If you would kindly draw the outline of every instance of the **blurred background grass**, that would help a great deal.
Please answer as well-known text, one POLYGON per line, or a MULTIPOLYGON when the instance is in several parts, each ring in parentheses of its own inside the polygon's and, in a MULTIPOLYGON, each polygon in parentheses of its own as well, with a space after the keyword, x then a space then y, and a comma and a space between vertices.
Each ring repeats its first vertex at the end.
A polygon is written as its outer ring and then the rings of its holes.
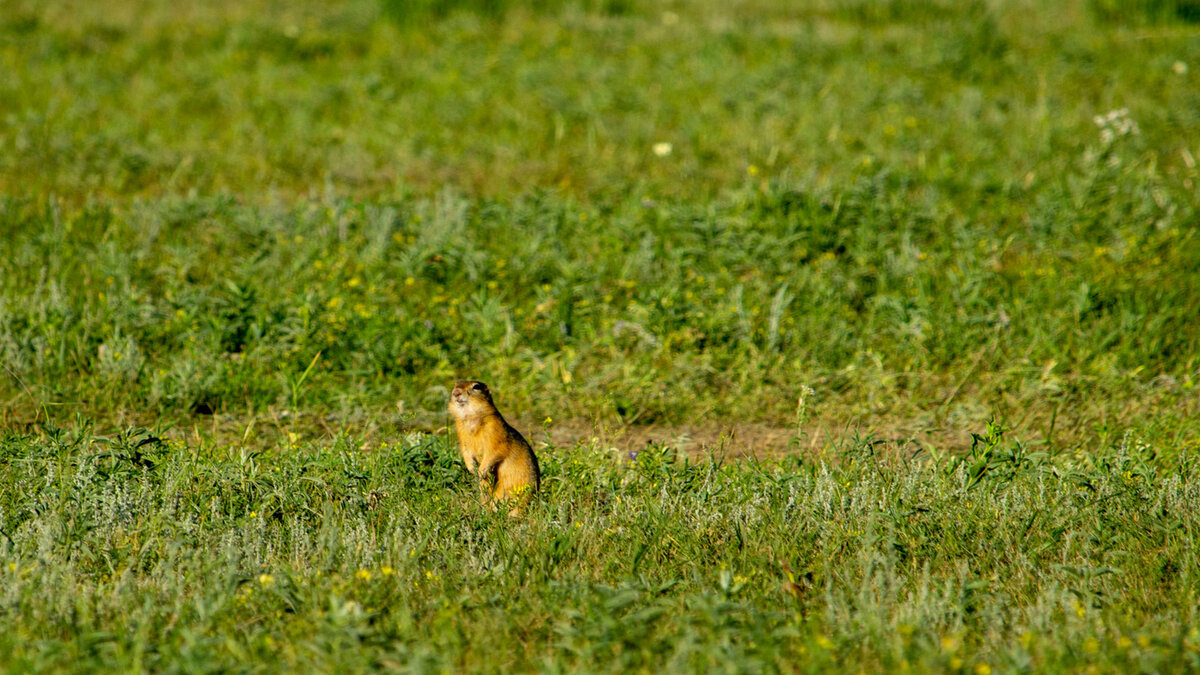
POLYGON ((205 3, 203 7, 166 9, 158 3, 15 3, 5 20, 4 137, 11 151, 2 165, 5 193, 122 198, 217 191, 266 197, 335 193, 371 197, 434 192, 449 183, 471 194, 506 195, 540 186, 598 198, 638 190, 660 196, 709 198, 745 182, 748 166, 792 182, 839 186, 861 173, 864 163, 904 174, 965 204, 982 190, 1022 183, 1029 172, 1043 181, 1071 168, 1089 139, 1093 115, 1129 106, 1163 172, 1187 169, 1180 154, 1196 124, 1194 74, 1174 74, 1172 65, 1195 60, 1188 24, 1125 20, 1102 21, 1082 3, 893 2, 727 3, 692 2, 598 11, 573 3, 519 4, 481 3, 484 12, 421 9, 422 3, 205 3), (650 152, 660 142, 673 144, 667 162, 650 152))
POLYGON ((519 411, 610 424, 745 419, 787 424, 802 386, 811 385, 828 417, 916 420, 917 427, 957 428, 999 412, 1044 435, 1066 414, 1074 427, 1188 417, 1195 406, 1197 285, 1198 46, 1188 2, 764 2, 297 2, 257 2, 169 6, 153 2, 12 2, 0 23, 0 218, 6 244, 0 316, 8 421, 75 410, 122 419, 214 411, 242 416, 275 408, 390 411, 397 398, 415 423, 439 419, 444 384, 459 375, 496 379, 519 411))

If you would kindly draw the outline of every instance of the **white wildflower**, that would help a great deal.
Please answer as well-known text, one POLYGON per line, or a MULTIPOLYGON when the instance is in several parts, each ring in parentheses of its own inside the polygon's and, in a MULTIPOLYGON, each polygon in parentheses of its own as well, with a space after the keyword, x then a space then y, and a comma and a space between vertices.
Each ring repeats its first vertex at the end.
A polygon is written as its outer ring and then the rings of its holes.
POLYGON ((1110 144, 1117 138, 1139 134, 1140 130, 1137 124, 1130 116, 1127 108, 1120 108, 1109 112, 1103 115, 1097 115, 1092 119, 1099 129, 1100 141, 1106 145, 1110 144))

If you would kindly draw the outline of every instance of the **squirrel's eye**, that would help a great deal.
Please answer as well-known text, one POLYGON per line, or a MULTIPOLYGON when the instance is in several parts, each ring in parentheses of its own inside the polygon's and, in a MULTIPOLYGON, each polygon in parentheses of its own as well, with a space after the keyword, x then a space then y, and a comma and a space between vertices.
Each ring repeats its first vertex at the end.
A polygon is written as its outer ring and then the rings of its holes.
POLYGON ((486 391, 486 385, 480 382, 476 382, 471 388, 476 391, 486 391))

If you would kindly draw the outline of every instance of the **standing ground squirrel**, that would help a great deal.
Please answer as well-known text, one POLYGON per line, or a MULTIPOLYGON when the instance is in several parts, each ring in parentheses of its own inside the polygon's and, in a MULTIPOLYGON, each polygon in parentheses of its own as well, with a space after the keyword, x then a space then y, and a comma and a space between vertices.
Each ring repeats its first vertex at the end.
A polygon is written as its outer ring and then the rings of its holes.
POLYGON ((497 502, 510 497, 519 497, 522 501, 511 513, 516 516, 540 485, 540 472, 537 459, 531 447, 521 434, 507 423, 495 406, 485 383, 474 381, 458 381, 453 389, 448 409, 455 419, 455 426, 464 462, 471 473, 478 476, 485 499, 497 502))

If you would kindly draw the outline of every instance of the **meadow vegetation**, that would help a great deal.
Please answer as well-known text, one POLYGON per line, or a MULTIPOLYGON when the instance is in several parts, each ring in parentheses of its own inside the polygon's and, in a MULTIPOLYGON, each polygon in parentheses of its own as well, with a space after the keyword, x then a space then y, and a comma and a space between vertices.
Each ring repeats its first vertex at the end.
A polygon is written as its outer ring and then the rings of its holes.
POLYGON ((0 22, 0 669, 575 671, 677 670, 1158 671, 1198 668, 1196 542, 1200 432, 1200 187, 1200 47, 1191 0, 1141 2, 642 0, 400 2, 396 0, 168 3, 9 0, 0 22), (463 376, 484 380, 540 453, 546 490, 520 523, 480 509, 445 428, 448 385, 463 376), (756 443, 750 428, 773 428, 783 443, 756 443), (622 442, 635 429, 651 444, 622 442))

